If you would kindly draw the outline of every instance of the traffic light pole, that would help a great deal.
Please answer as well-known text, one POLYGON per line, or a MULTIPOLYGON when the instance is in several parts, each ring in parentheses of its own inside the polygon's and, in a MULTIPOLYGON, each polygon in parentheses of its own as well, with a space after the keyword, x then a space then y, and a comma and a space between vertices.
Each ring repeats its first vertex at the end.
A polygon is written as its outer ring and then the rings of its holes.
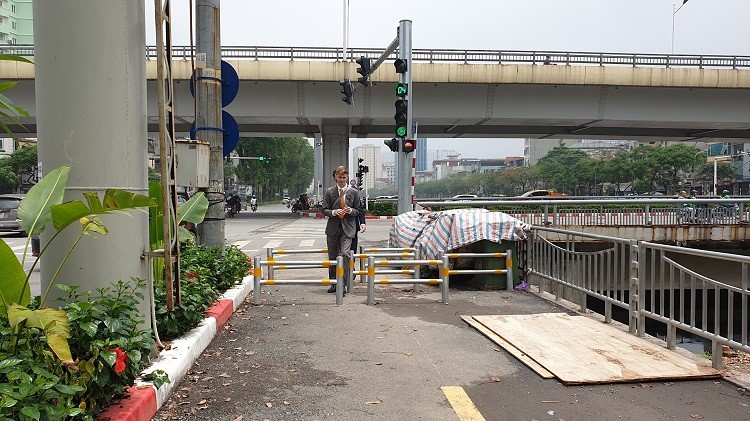
MULTIPOLYGON (((400 74, 400 83, 405 84, 408 88, 406 99, 407 105, 407 117, 406 126, 407 130, 406 139, 413 139, 414 133, 412 110, 413 97, 412 74, 411 68, 412 64, 412 22, 409 20, 402 20, 399 24, 398 40, 399 42, 399 58, 406 61, 408 68, 406 72, 400 74)), ((413 210, 413 183, 412 164, 414 153, 403 153, 403 142, 399 142, 399 153, 397 153, 397 166, 398 170, 397 174, 398 184, 398 204, 397 209, 399 214, 413 210)))

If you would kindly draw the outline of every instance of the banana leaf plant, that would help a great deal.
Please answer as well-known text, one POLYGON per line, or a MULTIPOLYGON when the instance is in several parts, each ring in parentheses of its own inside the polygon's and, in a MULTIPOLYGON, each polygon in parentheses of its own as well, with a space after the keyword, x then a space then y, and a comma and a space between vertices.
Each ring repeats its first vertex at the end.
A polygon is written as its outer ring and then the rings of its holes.
POLYGON ((31 188, 19 205, 18 212, 21 227, 29 234, 21 262, 19 262, 14 253, 5 242, 0 242, 0 279, 4 280, 0 285, 0 316, 7 317, 11 327, 15 332, 23 322, 29 327, 41 328, 45 335, 48 345, 59 359, 68 365, 73 363, 67 340, 70 336, 67 314, 61 309, 44 308, 44 304, 51 287, 56 283, 61 269, 80 240, 86 235, 105 235, 109 232, 97 215, 116 213, 125 213, 129 210, 154 206, 156 202, 149 197, 117 189, 107 189, 102 199, 97 192, 84 193, 85 202, 78 200, 62 203, 70 167, 64 166, 52 171, 31 188), (27 308, 31 298, 29 282, 30 275, 47 249, 63 230, 76 222, 80 225, 81 231, 58 266, 41 298, 38 310, 27 308), (28 273, 24 272, 23 265, 27 256, 30 238, 44 231, 51 221, 55 232, 39 254, 28 273))

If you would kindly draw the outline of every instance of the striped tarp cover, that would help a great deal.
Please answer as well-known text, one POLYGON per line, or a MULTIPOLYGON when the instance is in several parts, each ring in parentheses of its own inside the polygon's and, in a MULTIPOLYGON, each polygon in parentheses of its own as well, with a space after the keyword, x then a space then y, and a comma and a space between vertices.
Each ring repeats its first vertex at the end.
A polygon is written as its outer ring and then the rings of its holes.
POLYGON ((531 226, 511 216, 501 212, 492 212, 485 209, 457 209, 439 212, 431 212, 423 211, 407 212, 397 216, 391 229, 389 237, 389 247, 418 247, 421 251, 420 259, 438 259, 444 249, 448 251, 483 240, 493 241, 499 243, 503 240, 510 241, 519 241, 525 239, 531 226))

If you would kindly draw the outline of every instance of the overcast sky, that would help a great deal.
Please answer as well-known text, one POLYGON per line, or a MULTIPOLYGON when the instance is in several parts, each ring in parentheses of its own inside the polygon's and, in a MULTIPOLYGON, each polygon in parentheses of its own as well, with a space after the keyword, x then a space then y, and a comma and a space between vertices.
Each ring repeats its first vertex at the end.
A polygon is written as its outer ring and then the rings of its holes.
MULTIPOLYGON (((642 53, 669 53, 672 49, 672 25, 674 17, 674 54, 691 54, 750 55, 750 0, 690 0, 675 14, 673 9, 682 5, 682 0, 380 0, 373 1, 349 0, 349 46, 359 48, 385 48, 395 37, 399 19, 412 19, 413 48, 483 49, 642 53)), ((221 44, 227 46, 233 45, 339 47, 343 45, 344 0, 281 0, 271 1, 221 0, 221 44)), ((523 155, 523 141, 516 140, 431 139, 429 149, 455 149, 465 157, 498 157, 523 155), (493 156, 487 156, 488 149, 493 151, 493 156)), ((189 0, 172 0, 173 45, 189 45, 189 0)), ((153 1, 146 1, 147 44, 154 45, 153 1)), ((365 143, 382 144, 382 139, 352 139, 351 147, 365 143)))

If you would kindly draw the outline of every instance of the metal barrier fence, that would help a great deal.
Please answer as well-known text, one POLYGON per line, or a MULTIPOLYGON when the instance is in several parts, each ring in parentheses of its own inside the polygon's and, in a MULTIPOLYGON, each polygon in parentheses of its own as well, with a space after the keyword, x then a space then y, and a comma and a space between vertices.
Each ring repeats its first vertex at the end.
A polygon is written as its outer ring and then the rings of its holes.
POLYGON ((472 274, 487 274, 506 275, 506 290, 513 290, 513 263, 512 250, 508 252, 478 253, 450 253, 444 252, 443 256, 448 259, 445 267, 447 271, 447 275, 472 274), (466 258, 464 257, 483 258, 505 258, 505 269, 448 269, 449 259, 466 258))
MULTIPOLYGON (((253 269, 254 286, 253 291, 253 304, 258 305, 261 303, 260 292, 261 285, 313 285, 330 286, 333 280, 327 278, 321 279, 278 280, 270 277, 270 268, 281 265, 273 260, 261 261, 259 257, 255 257, 253 269), (262 279, 262 265, 267 265, 268 269, 269 279, 262 279)), ((336 261, 324 260, 320 262, 311 263, 310 261, 287 261, 282 264, 288 268, 307 268, 311 267, 327 268, 333 265, 336 265, 336 305, 343 305, 344 277, 343 257, 339 256, 336 261)))
MULTIPOLYGON (((350 266, 348 284, 350 288, 353 288, 353 280, 355 275, 359 275, 361 279, 369 274, 367 264, 367 259, 371 256, 379 258, 391 258, 412 259, 416 258, 418 252, 416 248, 411 247, 399 248, 367 248, 363 246, 358 246, 359 253, 353 254, 349 262, 350 266), (355 271, 355 260, 359 259, 359 269, 355 271)), ((412 269, 385 269, 377 270, 376 268, 376 272, 382 274, 395 274, 410 275, 414 276, 416 270, 412 269)), ((419 293, 419 283, 414 283, 415 292, 419 293)))
POLYGON ((646 317, 667 325, 666 341, 668 349, 674 349, 678 329, 711 341, 713 367, 722 368, 721 344, 750 353, 748 334, 748 298, 750 294, 748 275, 750 257, 657 244, 551 228, 533 227, 529 241, 529 267, 538 278, 540 291, 545 289, 545 281, 553 283, 556 298, 560 299, 562 286, 582 293, 579 305, 585 311, 587 295, 604 301, 605 322, 611 322, 613 305, 627 310, 629 332, 641 336, 645 335, 646 317), (740 281, 739 287, 709 277, 712 268, 706 267, 707 274, 702 274, 674 261, 675 259, 706 259, 706 265, 719 261, 728 278, 740 281), (597 250, 575 249, 582 246, 576 241, 584 238, 597 241, 603 246, 597 250), (713 312, 709 312, 709 306, 713 306, 713 312), (734 313, 739 308, 739 317, 734 313))
POLYGON ((448 259, 445 255, 442 260, 380 260, 376 261, 374 256, 371 255, 367 257, 367 269, 368 273, 367 284, 367 304, 372 306, 375 302, 374 291, 374 286, 376 282, 383 285, 394 284, 417 284, 440 285, 441 289, 443 303, 449 304, 449 276, 446 269, 448 259), (377 266, 390 267, 402 267, 407 266, 413 268, 413 277, 409 279, 375 279, 376 269, 377 266), (424 265, 438 266, 442 278, 419 278, 419 266, 424 265))
MULTIPOLYGON (((412 59, 418 62, 444 62, 514 64, 541 64, 562 65, 647 67, 720 68, 743 69, 750 68, 750 57, 735 55, 702 55, 623 53, 547 51, 496 50, 440 49, 413 49, 412 59)), ((221 59, 280 60, 342 60, 344 49, 336 47, 284 47, 262 46, 221 46, 221 59)), ((0 53, 33 57, 35 52, 34 45, 13 44, 0 48, 0 53)), ((382 53, 382 48, 347 48, 348 57, 363 57, 378 58, 382 53)), ((190 46, 173 46, 173 58, 186 60, 194 55, 190 46)), ((146 59, 156 59, 156 46, 146 46, 146 59)), ((392 53, 391 58, 396 59, 398 54, 392 53)))

